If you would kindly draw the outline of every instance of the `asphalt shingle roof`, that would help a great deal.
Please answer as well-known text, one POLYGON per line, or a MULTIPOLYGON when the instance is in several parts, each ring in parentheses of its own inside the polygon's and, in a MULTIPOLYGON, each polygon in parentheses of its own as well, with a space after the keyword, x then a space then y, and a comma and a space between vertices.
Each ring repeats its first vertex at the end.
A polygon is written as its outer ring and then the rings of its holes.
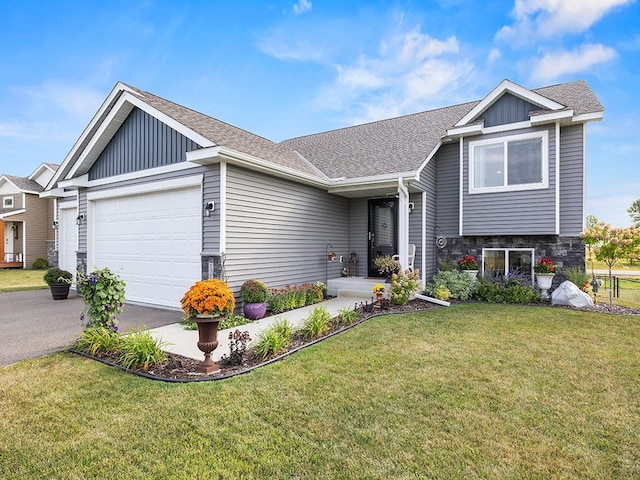
POLYGON ((135 92, 140 95, 145 102, 177 121, 203 136, 217 145, 227 147, 302 173, 323 179, 317 170, 306 160, 285 145, 279 144, 188 108, 128 85, 135 92))
MULTIPOLYGON (((330 178, 352 178, 384 174, 417 171, 449 129, 454 125, 481 101, 476 101, 341 129, 285 140, 281 144, 297 151, 330 178)), ((573 109, 575 115, 600 112, 605 109, 584 80, 532 90, 537 93, 573 109)))
POLYGON ((31 180, 25 177, 19 177, 5 174, 4 177, 8 180, 12 182, 15 186, 21 190, 25 191, 38 192, 43 192, 43 187, 39 184, 33 180, 31 180))

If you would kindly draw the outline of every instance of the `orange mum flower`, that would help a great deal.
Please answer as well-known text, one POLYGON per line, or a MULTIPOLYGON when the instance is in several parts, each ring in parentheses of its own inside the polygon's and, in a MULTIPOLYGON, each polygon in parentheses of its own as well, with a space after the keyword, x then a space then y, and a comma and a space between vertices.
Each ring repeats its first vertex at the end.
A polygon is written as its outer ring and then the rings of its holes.
POLYGON ((181 300, 182 308, 189 318, 198 314, 211 315, 219 314, 223 315, 227 315, 233 312, 235 308, 235 299, 227 283, 217 279, 210 279, 196 282, 185 294, 181 300))

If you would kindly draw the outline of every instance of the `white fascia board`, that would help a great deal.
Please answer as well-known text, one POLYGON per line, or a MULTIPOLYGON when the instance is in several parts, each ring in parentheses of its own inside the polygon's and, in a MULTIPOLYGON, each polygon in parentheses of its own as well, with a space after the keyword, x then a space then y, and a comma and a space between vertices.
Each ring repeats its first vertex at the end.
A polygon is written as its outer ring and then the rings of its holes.
POLYGON ((128 87, 120 82, 118 82, 111 91, 98 110, 94 115, 89 123, 78 138, 58 169, 50 180, 45 190, 56 184, 63 172, 74 157, 77 151, 98 121, 117 96, 121 94, 124 91, 131 91, 128 87))
POLYGON ((416 173, 416 178, 419 179, 423 170, 435 155, 442 145, 443 143, 444 142, 440 141, 438 143, 430 153, 425 160, 418 169, 416 173))
POLYGON ((532 126, 535 126, 548 123, 555 123, 555 122, 572 118, 574 113, 573 109, 559 111, 547 113, 536 115, 530 115, 530 122, 532 126))
POLYGON ((130 180, 140 180, 147 177, 151 177, 157 175, 191 169, 197 167, 187 162, 179 162, 179 163, 162 166, 118 175, 88 181, 86 186, 87 188, 117 183, 130 180))
POLYGON ((346 192, 364 191, 374 189, 387 188, 397 190, 399 180, 406 186, 412 181, 418 181, 420 176, 413 172, 400 172, 402 173, 389 174, 367 177, 362 177, 345 180, 332 180, 328 193, 336 194, 346 192))
POLYGON ((22 209, 14 211, 13 211, 2 214, 0 214, 0 219, 5 219, 3 218, 9 217, 20 214, 25 213, 26 213, 26 209, 22 209))
POLYGON ((87 201, 93 201, 102 199, 120 197, 162 191, 172 190, 201 185, 203 181, 203 173, 190 176, 141 184, 132 185, 116 188, 102 190, 87 193, 87 201))
POLYGON ((483 124, 477 123, 479 124, 467 125, 452 128, 447 130, 447 136, 458 136, 479 134, 483 133, 483 124))
MULTIPOLYGON (((66 177, 67 179, 72 178, 81 167, 88 162, 94 162, 99 153, 92 154, 96 148, 102 150, 134 107, 136 107, 142 110, 196 143, 204 147, 209 147, 215 145, 212 141, 203 136, 170 117, 164 113, 149 105, 141 98, 138 95, 125 91, 119 99, 116 104, 85 149, 74 166, 66 177), (107 142, 101 140, 104 135, 108 136, 107 142)), ((88 169, 86 165, 84 170, 88 169)))
POLYGON ((73 196, 77 195, 75 191, 66 191, 62 188, 54 188, 56 189, 47 190, 39 193, 39 198, 64 198, 73 196))
POLYGON ((597 112, 586 114, 577 115, 572 118, 573 123, 581 123, 593 121, 600 121, 602 120, 604 116, 604 112, 600 111, 601 112, 597 112))
POLYGON ((539 94, 514 83, 507 79, 505 79, 458 122, 455 126, 461 126, 465 125, 474 118, 489 107, 501 96, 507 92, 536 105, 553 110, 558 110, 566 107, 565 106, 539 94))
POLYGON ((48 170, 55 173, 53 169, 43 162, 36 169, 28 178, 28 179, 32 180, 38 176, 42 171, 43 170, 48 170))
POLYGON ((58 182, 58 186, 62 189, 69 188, 75 189, 80 188, 85 188, 89 186, 88 173, 79 177, 72 178, 68 180, 62 180, 58 182))
POLYGON ((200 149, 186 153, 186 161, 200 165, 206 165, 215 164, 225 160, 230 164, 282 178, 322 188, 328 188, 329 181, 319 179, 310 175, 302 173, 293 169, 270 162, 254 156, 221 146, 212 146, 212 147, 200 149))

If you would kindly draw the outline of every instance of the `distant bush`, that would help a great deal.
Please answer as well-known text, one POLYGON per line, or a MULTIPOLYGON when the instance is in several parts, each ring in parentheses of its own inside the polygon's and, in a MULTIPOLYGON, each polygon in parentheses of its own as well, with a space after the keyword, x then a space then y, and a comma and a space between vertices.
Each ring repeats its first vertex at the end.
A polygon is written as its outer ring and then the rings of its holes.
POLYGON ((32 268, 36 270, 43 270, 48 268, 49 266, 47 259, 46 259, 42 257, 38 257, 36 258, 35 258, 32 264, 32 268))

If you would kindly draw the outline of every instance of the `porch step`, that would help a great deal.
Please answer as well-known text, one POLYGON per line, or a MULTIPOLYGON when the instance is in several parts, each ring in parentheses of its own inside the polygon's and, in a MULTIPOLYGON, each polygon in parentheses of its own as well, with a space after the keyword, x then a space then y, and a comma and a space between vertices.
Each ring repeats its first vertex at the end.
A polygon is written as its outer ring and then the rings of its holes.
POLYGON ((329 295, 340 297, 359 297, 370 298, 374 296, 372 289, 375 284, 382 283, 387 287, 387 291, 390 287, 390 284, 385 284, 383 279, 375 279, 360 277, 342 277, 328 280, 327 285, 327 291, 329 295))
POLYGON ((353 290, 341 289, 337 291, 337 297, 344 297, 365 298, 374 297, 375 295, 369 290, 353 290))

